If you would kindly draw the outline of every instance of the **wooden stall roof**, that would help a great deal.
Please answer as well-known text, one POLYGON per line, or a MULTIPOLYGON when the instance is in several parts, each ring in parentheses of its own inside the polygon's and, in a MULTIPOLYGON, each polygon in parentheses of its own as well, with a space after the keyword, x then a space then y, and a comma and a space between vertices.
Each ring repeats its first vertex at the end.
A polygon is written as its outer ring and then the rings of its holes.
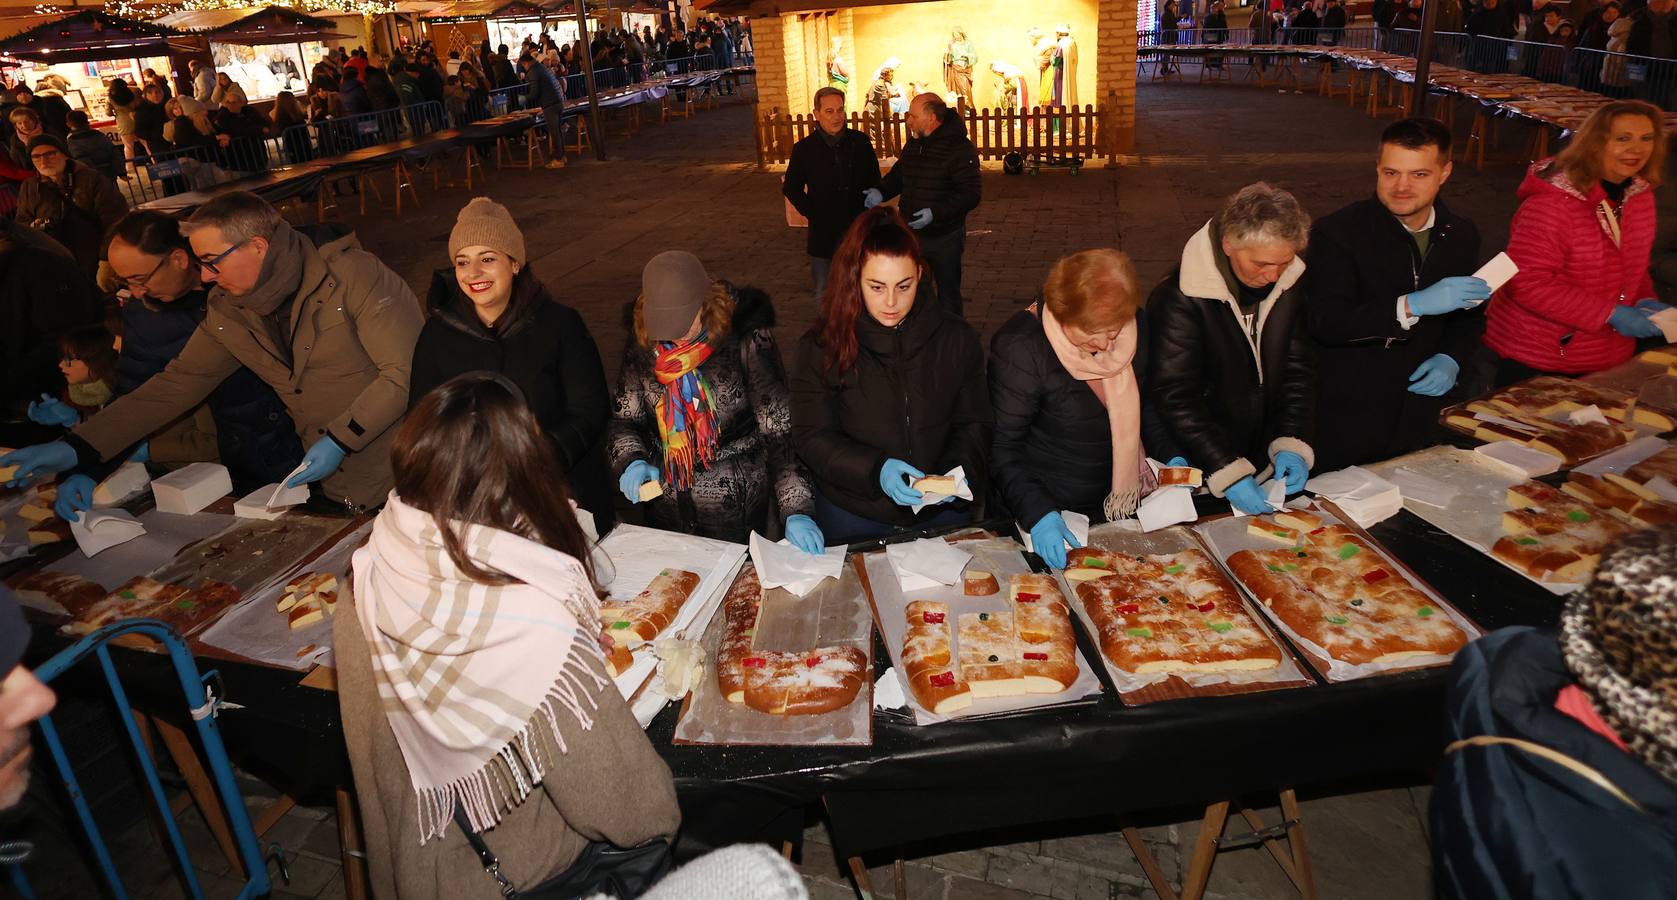
POLYGON ((119 17, 99 10, 86 10, 45 16, 9 17, 0 20, 0 55, 41 62, 74 62, 162 55, 167 52, 170 36, 178 36, 179 32, 164 25, 119 17))
POLYGON ((270 6, 263 8, 241 8, 202 10, 183 10, 156 20, 158 24, 197 34, 216 42, 252 46, 266 44, 321 40, 338 37, 335 23, 328 19, 305 14, 285 7, 270 6))

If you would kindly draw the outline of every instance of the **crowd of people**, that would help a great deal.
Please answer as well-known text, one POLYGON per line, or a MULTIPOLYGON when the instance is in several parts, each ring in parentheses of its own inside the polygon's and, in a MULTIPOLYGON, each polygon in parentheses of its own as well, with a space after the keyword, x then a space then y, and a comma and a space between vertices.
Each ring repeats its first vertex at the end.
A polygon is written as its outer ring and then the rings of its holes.
MULTIPOLYGON (((1150 289, 1116 248, 1067 254, 985 347, 961 307, 961 235, 981 199, 977 161, 960 116, 933 93, 914 97, 903 155, 883 176, 866 136, 844 126, 842 93, 827 87, 814 99, 820 128, 797 146, 783 191, 810 221, 808 250, 820 311, 787 362, 775 338, 773 299, 681 250, 651 256, 623 313, 628 333, 620 370, 609 380, 587 322, 534 274, 524 232, 504 205, 479 197, 461 209, 424 300, 350 234, 300 231, 254 194, 225 193, 181 221, 145 211, 119 217, 102 255, 127 294, 119 352, 103 327, 105 304, 75 252, 20 218, 1 237, 40 252, 0 273, 8 400, 54 438, 0 456, 12 487, 62 475, 55 511, 72 522, 88 509, 97 480, 121 461, 221 460, 242 490, 274 482, 316 486, 314 503, 379 513, 335 625, 345 726, 379 894, 465 897, 496 891, 471 844, 488 829, 516 885, 565 876, 596 845, 657 849, 680 820, 668 774, 605 675, 586 517, 602 532, 623 512, 659 528, 739 541, 758 530, 806 550, 984 519, 1011 518, 1052 567, 1080 543, 1064 512, 1126 519, 1156 486, 1153 462, 1200 467, 1208 493, 1251 515, 1273 509, 1262 483, 1274 478, 1295 495, 1313 473, 1382 459, 1434 443, 1442 405, 1537 374, 1584 375, 1624 363, 1642 340, 1658 340, 1654 200, 1668 152, 1662 112, 1641 101, 1612 101, 1593 114, 1557 156, 1531 165, 1506 250, 1520 271, 1497 295, 1473 273, 1487 256, 1475 224, 1442 199, 1452 173, 1450 129, 1434 119, 1408 118, 1387 127, 1375 152, 1373 196, 1314 220, 1294 193, 1261 181, 1243 187, 1185 241, 1177 267, 1150 289), (972 496, 928 498, 917 480, 959 472, 972 496), (464 645, 446 623, 485 618, 464 645), (447 669, 447 696, 423 693, 447 669), (447 740, 469 724, 477 740, 447 740)), ((1546 712, 1623 741, 1617 765, 1654 767, 1638 797, 1672 808, 1670 717, 1636 718, 1603 685, 1636 684, 1677 710, 1670 670, 1635 666, 1616 641, 1614 557, 1593 589, 1570 607, 1564 657, 1586 698, 1546 712)), ((1640 559, 1677 554, 1677 533, 1639 539, 1640 559)), ((1489 863, 1452 859, 1464 885, 1489 863)), ((52 153, 30 157, 45 179, 52 153)), ((59 149, 48 133, 27 146, 59 149)))

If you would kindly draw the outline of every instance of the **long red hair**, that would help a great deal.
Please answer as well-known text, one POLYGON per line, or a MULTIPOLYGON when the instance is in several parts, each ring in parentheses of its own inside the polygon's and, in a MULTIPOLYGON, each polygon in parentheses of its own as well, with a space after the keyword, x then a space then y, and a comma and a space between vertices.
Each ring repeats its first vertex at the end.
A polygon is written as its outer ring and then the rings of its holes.
POLYGON ((854 367, 858 353, 856 323, 865 310, 860 281, 862 268, 867 260, 875 255, 911 259, 922 278, 922 295, 916 302, 924 302, 932 292, 931 285, 925 283, 925 261, 918 238, 897 208, 880 205, 865 211, 849 227, 834 254, 819 314, 809 332, 823 350, 823 370, 838 382, 854 367))

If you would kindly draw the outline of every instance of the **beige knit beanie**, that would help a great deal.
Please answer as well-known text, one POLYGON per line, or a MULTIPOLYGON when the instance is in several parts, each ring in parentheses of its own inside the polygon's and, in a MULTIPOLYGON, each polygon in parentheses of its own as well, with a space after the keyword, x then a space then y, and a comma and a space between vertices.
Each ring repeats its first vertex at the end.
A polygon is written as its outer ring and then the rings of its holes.
POLYGON ((451 260, 463 247, 484 246, 503 252, 518 262, 527 262, 524 236, 505 206, 486 197, 475 197, 458 214, 457 221, 449 237, 448 250, 451 260))

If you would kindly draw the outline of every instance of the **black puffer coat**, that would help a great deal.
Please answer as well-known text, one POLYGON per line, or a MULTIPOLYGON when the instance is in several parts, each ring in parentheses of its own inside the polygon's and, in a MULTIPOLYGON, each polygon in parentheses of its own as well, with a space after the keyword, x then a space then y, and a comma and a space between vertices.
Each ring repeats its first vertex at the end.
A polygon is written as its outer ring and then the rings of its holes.
MULTIPOLYGON (((1008 319, 992 338, 988 372, 995 424, 990 466, 997 493, 1010 515, 1027 530, 1048 512, 1069 509, 1103 519, 1102 506, 1111 488, 1112 443, 1107 411, 1088 383, 1073 378, 1058 360, 1037 315, 1023 309, 1008 319)), ((1147 454, 1164 462, 1176 454, 1174 444, 1147 402, 1143 383, 1142 442, 1147 454)), ((1137 312, 1137 350, 1132 366, 1139 380, 1145 377, 1148 363, 1148 328, 1144 312, 1137 312)))
POLYGON ((1526 740, 1560 752, 1600 773, 1643 808, 1639 813, 1577 773, 1512 745, 1468 746, 1443 755, 1429 809, 1435 875, 1440 896, 1454 900, 1493 898, 1650 900, 1673 897, 1672 869, 1677 866, 1677 786, 1553 705, 1560 690, 1573 682, 1554 632, 1511 627, 1490 634, 1460 651, 1451 667, 1445 742, 1485 735, 1526 740))
POLYGON ((1441 201, 1435 204, 1436 216, 1426 254, 1421 254, 1414 239, 1375 197, 1346 207, 1318 221, 1313 229, 1305 276, 1307 328, 1318 349, 1318 419, 1333 426, 1321 429, 1313 444, 1323 471, 1385 459, 1436 443, 1440 409, 1460 398, 1461 386, 1438 398, 1408 392, 1410 376, 1422 362, 1441 352, 1452 357, 1464 373, 1469 371, 1484 328, 1483 307, 1423 318, 1406 331, 1396 318, 1397 298, 1434 284, 1446 277, 1472 275, 1479 261, 1479 235, 1473 222, 1452 213, 1441 201))
POLYGON ((515 278, 511 300, 494 328, 483 325, 450 268, 435 271, 426 301, 429 316, 415 344, 409 390, 410 410, 430 391, 456 375, 471 371, 488 371, 504 375, 519 388, 536 419, 555 447, 558 462, 579 505, 593 513, 602 534, 613 520, 613 481, 605 463, 604 437, 611 404, 598 348, 580 314, 555 300, 527 266, 515 278))
MULTIPOLYGON (((677 493, 667 483, 662 496, 640 505, 652 526, 743 542, 752 528, 763 528, 761 520, 772 494, 781 519, 794 514, 812 515, 814 502, 808 473, 798 460, 791 443, 792 416, 784 366, 773 334, 774 310, 769 297, 757 288, 741 288, 736 291, 736 303, 729 330, 700 369, 710 384, 720 437, 716 457, 708 469, 696 473, 691 490, 677 493)), ((656 413, 657 404, 666 392, 653 373, 654 350, 642 346, 634 337, 632 304, 625 310, 630 323, 608 434, 609 459, 614 479, 634 460, 645 460, 662 471, 664 454, 656 413)))
POLYGON ((981 199, 981 177, 976 149, 967 135, 962 117, 952 110, 946 113, 942 123, 927 137, 910 139, 904 146, 898 161, 880 183, 880 189, 886 201, 901 194, 900 208, 905 217, 911 217, 921 209, 932 209, 933 219, 920 233, 925 237, 938 237, 964 228, 966 215, 977 207, 981 199))
MULTIPOLYGON (((214 389, 206 401, 215 424, 215 440, 219 458, 239 487, 252 490, 281 480, 300 463, 304 450, 291 418, 273 389, 247 368, 241 367, 214 389)), ((166 304, 130 299, 122 308, 123 340, 118 362, 116 395, 127 394, 161 371, 180 353, 206 314, 208 292, 200 288, 166 304)))
MULTIPOLYGON (((912 525, 916 517, 912 509, 898 505, 879 488, 879 473, 886 458, 900 458, 928 474, 941 474, 961 465, 976 500, 985 497, 993 421, 985 379, 982 347, 973 327, 935 302, 928 290, 922 290, 908 314, 894 329, 883 326, 864 312, 857 318, 858 352, 855 366, 844 375, 842 385, 824 370, 824 350, 812 335, 802 338, 791 377, 795 446, 825 498, 853 515, 897 526, 912 525)), ((946 505, 924 507, 925 516, 950 507, 946 505)))
POLYGON ((103 322, 104 301, 90 273, 81 269, 67 249, 46 234, 8 219, 0 219, 0 372, 6 377, 0 389, 5 409, 21 412, 23 404, 44 392, 56 395, 65 385, 57 366, 60 354, 55 340, 66 331, 103 322))
POLYGON ((1258 336, 1254 343, 1242 323, 1236 285, 1212 223, 1208 223, 1186 244, 1180 267, 1154 289, 1146 306, 1151 329, 1149 368, 1145 383, 1149 401, 1183 455, 1206 473, 1206 485, 1220 498, 1231 485, 1250 474, 1266 480, 1276 452, 1293 451, 1313 467, 1315 455, 1310 445, 1315 429, 1316 377, 1313 351, 1303 325, 1303 259, 1295 259, 1257 310, 1258 336))

